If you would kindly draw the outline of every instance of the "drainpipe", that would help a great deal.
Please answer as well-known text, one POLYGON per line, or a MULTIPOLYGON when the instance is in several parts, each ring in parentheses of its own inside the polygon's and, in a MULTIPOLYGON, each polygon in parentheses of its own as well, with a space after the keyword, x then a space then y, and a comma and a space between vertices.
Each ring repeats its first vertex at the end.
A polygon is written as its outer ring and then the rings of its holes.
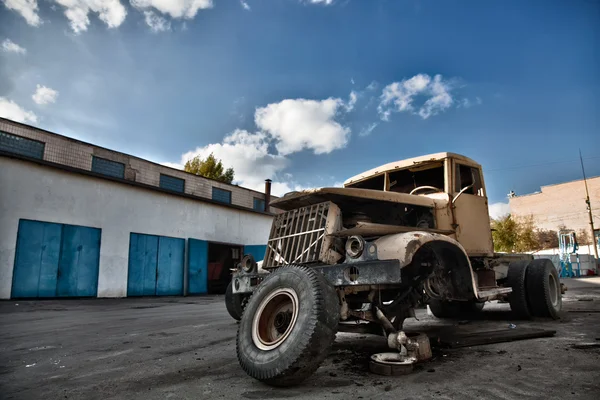
POLYGON ((271 182, 273 182, 269 179, 266 179, 265 182, 265 203, 264 201, 265 207, 265 212, 269 212, 270 203, 271 191, 271 182))

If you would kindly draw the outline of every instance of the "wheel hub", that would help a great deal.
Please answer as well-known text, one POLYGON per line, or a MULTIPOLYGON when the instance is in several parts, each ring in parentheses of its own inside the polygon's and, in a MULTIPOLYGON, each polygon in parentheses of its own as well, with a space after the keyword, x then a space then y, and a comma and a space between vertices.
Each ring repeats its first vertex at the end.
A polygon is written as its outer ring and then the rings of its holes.
POLYGON ((255 345, 262 350, 272 350, 280 346, 290 334, 295 325, 298 315, 298 297, 295 291, 290 288, 282 288, 274 291, 261 302, 254 317, 252 325, 252 338, 255 345))

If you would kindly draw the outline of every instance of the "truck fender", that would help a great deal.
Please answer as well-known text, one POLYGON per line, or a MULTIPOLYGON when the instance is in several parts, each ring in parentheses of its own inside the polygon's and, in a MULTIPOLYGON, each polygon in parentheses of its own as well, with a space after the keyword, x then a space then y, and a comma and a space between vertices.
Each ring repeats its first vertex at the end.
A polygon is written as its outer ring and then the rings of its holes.
POLYGON ((384 236, 374 241, 377 248, 378 258, 382 260, 393 259, 399 260, 401 268, 409 266, 420 249, 426 248, 434 252, 441 264, 442 271, 435 271, 442 273, 443 279, 438 279, 437 283, 446 287, 440 287, 441 297, 447 300, 470 300, 478 298, 478 291, 472 266, 468 256, 462 245, 452 238, 442 234, 420 231, 415 231, 384 236))

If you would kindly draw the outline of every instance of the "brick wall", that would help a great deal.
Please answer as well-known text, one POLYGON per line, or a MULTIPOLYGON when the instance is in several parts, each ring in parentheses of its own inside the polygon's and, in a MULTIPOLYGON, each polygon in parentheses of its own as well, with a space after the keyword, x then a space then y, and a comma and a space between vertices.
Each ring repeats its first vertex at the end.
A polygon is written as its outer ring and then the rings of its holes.
MULTIPOLYGON (((232 192, 231 200, 232 204, 252 209, 254 197, 265 200, 265 194, 235 185, 230 185, 198 176, 115 151, 96 146, 5 119, 0 118, 0 130, 11 134, 36 140, 45 143, 44 160, 55 163, 89 171, 92 167, 92 156, 99 157, 124 164, 125 168, 124 178, 129 180, 152 186, 159 186, 160 177, 161 173, 185 180, 185 193, 199 197, 211 199, 213 186, 232 192)), ((279 210, 271 209, 272 213, 279 210)))
MULTIPOLYGON (((540 193, 519 196, 509 199, 511 214, 515 216, 525 216, 532 215, 535 223, 539 228, 553 230, 557 230, 559 226, 563 225, 567 228, 577 231, 584 229, 588 231, 588 235, 591 236, 588 214, 585 201, 586 194, 583 179, 554 185, 543 186, 540 193)), ((588 186, 591 205, 594 218, 595 229, 600 229, 600 177, 588 178, 588 186)))

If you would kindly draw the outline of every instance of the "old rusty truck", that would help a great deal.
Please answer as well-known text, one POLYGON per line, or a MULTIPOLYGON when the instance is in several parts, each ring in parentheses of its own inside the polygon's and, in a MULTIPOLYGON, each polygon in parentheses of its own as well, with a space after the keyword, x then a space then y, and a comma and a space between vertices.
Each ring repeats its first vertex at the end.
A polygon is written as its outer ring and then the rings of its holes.
POLYGON ((247 255, 234 272, 227 305, 240 319, 237 337, 237 354, 240 365, 247 374, 270 385, 283 386, 298 384, 312 374, 325 359, 338 331, 370 330, 385 335, 390 346, 400 350, 412 341, 402 330, 404 319, 415 316, 414 309, 426 304, 437 318, 468 318, 481 311, 486 300, 502 300, 510 302, 513 318, 546 317, 558 319, 562 307, 561 288, 556 269, 549 259, 534 259, 531 255, 494 253, 485 185, 480 164, 464 156, 451 153, 439 153, 386 164, 348 179, 342 188, 324 188, 290 193, 272 202, 272 206, 284 211, 275 215, 264 259, 260 264, 247 255))

